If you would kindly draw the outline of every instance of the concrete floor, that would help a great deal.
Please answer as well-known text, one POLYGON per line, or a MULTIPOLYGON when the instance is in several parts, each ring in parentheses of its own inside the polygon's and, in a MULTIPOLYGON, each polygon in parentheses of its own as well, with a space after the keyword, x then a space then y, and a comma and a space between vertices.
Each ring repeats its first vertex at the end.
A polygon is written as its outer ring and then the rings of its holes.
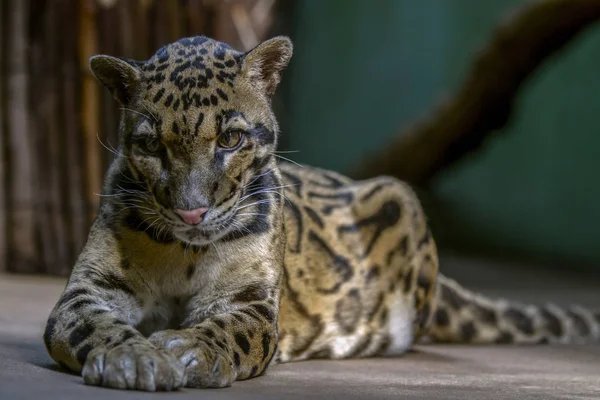
MULTIPOLYGON (((80 377, 61 372, 46 354, 41 338, 44 321, 66 283, 62 279, 0 275, 0 399, 106 399, 143 399, 165 398, 192 399, 304 399, 308 398, 349 399, 399 399, 600 399, 600 346, 534 346, 528 347, 496 346, 418 345, 413 352, 398 358, 333 361, 311 361, 275 366, 263 377, 236 383, 230 388, 218 390, 182 390, 176 393, 148 393, 126 392, 84 386, 80 377)), ((550 300, 559 304, 577 303, 593 307, 600 302, 600 280, 587 277, 573 277, 566 274, 545 270, 541 273, 519 266, 470 260, 447 256, 442 258, 444 272, 485 293, 540 303, 550 300)))

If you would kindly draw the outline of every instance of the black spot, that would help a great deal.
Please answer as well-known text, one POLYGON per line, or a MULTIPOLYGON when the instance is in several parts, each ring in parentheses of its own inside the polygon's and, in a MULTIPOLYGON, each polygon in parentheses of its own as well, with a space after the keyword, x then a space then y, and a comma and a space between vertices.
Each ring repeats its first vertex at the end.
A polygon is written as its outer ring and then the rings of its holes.
POLYGON ((423 273, 419 273, 417 280, 417 285, 425 291, 425 293, 429 293, 432 284, 428 277, 423 273))
POLYGON ((442 301, 446 303, 456 310, 460 310, 464 306, 467 304, 467 301, 461 297, 461 296, 458 292, 446 285, 441 285, 441 295, 442 301))
POLYGON ((121 338, 121 342, 123 343, 132 338, 136 336, 135 333, 129 330, 126 330, 123 334, 121 338))
POLYGON ((235 342, 244 353, 244 354, 248 355, 250 350, 250 344, 248 340, 245 335, 240 333, 236 333, 234 336, 235 342))
POLYGON ((224 101, 228 101, 228 96, 219 88, 217 88, 216 91, 220 98, 221 97, 224 101))
POLYGON ((237 368, 239 368, 241 364, 240 356, 238 352, 234 352, 234 363, 237 368))
POLYGON ((192 279, 193 275, 194 276, 196 269, 196 265, 194 264, 190 264, 192 265, 189 265, 186 272, 186 276, 188 280, 192 279))
POLYGON ((347 232, 356 232, 365 227, 374 226, 375 228, 374 232, 367 246, 363 255, 363 258, 368 256, 374 247, 381 234, 387 229, 395 225, 400 219, 402 209, 398 203, 392 200, 384 202, 376 214, 357 221, 354 225, 343 225, 338 227, 338 233, 343 234, 347 232))
POLYGON ((44 333, 43 338, 47 351, 50 352, 51 347, 51 343, 55 332, 56 321, 57 322, 55 318, 49 318, 46 325, 44 333))
POLYGON ((427 244, 430 240, 432 235, 429 227, 427 227, 426 231, 423 237, 423 238, 420 239, 417 245, 417 249, 419 249, 423 246, 427 244))
POLYGON ((211 339, 215 337, 215 334, 213 330, 209 329, 205 329, 204 333, 207 337, 211 339))
POLYGON ((304 275, 304 271, 302 269, 298 269, 296 272, 297 279, 298 278, 302 278, 304 275))
POLYGON ((262 336, 262 342, 263 352, 262 361, 266 360, 266 359, 269 355, 271 341, 270 336, 268 332, 264 332, 262 336))
POLYGON ((461 325, 460 329, 462 337, 462 339, 466 342, 470 342, 475 336, 477 332, 475 326, 472 321, 470 321, 461 325))
POLYGON ((567 310, 567 315, 572 319, 573 325, 577 331, 578 334, 585 337, 589 335, 590 334, 590 330, 586 321, 582 316, 578 314, 573 310, 569 310, 568 312, 567 310))
POLYGON ((388 334, 387 336, 382 337, 380 342, 376 349, 374 351, 372 355, 377 356, 375 355, 380 355, 386 352, 389 347, 391 343, 391 340, 388 334))
POLYGON ((253 284, 255 285, 250 285, 245 288, 233 296, 232 301, 237 302, 248 303, 254 301, 264 300, 268 296, 267 289, 262 287, 257 284, 253 284))
POLYGON ((236 321, 240 323, 244 323, 245 321, 245 320, 241 314, 235 312, 231 314, 236 321))
POLYGON ((215 95, 211 95, 210 98, 211 103, 213 106, 217 106, 218 104, 218 99, 215 95))
MULTIPOLYGON (((284 206, 291 211, 291 216, 295 219, 296 223, 296 229, 294 230, 296 238, 293 244, 288 238, 288 243, 289 250, 293 253, 300 253, 302 244, 303 224, 303 219, 300 210, 296 204, 288 199, 284 200, 284 206)), ((291 230, 291 226, 287 226, 288 230, 291 230)))
POLYGON ((380 183, 376 185, 372 188, 360 198, 360 201, 363 202, 367 201, 384 188, 392 185, 392 181, 387 181, 389 182, 380 183))
POLYGON ((266 321, 270 323, 274 322, 275 318, 275 315, 272 309, 262 304, 254 304, 249 307, 265 318, 266 321))
POLYGON ((213 64, 216 68, 220 69, 224 69, 225 67, 226 66, 222 63, 218 62, 213 62, 213 64))
POLYGON ((197 120, 194 129, 194 135, 196 135, 196 137, 199 133, 199 129, 202 124, 204 119, 204 115, 203 113, 199 113, 197 117, 197 120))
POLYGON ((348 206, 352 202, 354 198, 354 194, 351 192, 343 192, 331 194, 324 194, 312 191, 308 191, 308 198, 316 198, 320 199, 336 201, 340 201, 342 203, 338 203, 324 206, 321 211, 324 215, 329 215, 337 208, 342 208, 348 206))
POLYGON ((389 251, 386 258, 387 264, 392 264, 392 260, 395 256, 396 254, 400 254, 401 257, 405 257, 407 255, 408 251, 408 236, 404 235, 400 240, 396 246, 396 247, 389 251))
POLYGON ((449 325, 450 321, 448 312, 444 309, 440 308, 436 310, 435 317, 435 322, 437 326, 441 327, 445 327, 449 325))
POLYGON ((511 333, 503 331, 501 331, 494 341, 495 343, 500 344, 509 344, 514 342, 514 337, 511 333))
POLYGON ((555 337, 562 337, 564 333, 561 321, 557 316, 553 314, 546 308, 542 308, 540 312, 542 317, 549 332, 555 337))
POLYGON ((371 309, 367 312, 367 320, 369 323, 373 321, 374 318, 382 307, 383 307, 384 303, 384 297, 383 293, 379 293, 379 294, 375 303, 371 309))
POLYGON ((176 134, 179 134, 179 127, 176 121, 173 121, 172 126, 172 132, 176 134))
POLYGON ((482 322, 487 323, 485 324, 496 326, 498 322, 498 319, 495 310, 486 308, 478 304, 473 305, 475 313, 478 315, 482 322))
POLYGON ((173 110, 176 111, 177 111, 180 105, 180 99, 177 99, 173 105, 173 110))
POLYGON ((385 325, 386 324, 388 320, 388 316, 389 312, 387 307, 383 307, 379 317, 379 322, 381 326, 385 325))
POLYGON ((408 266, 406 271, 399 270, 398 279, 399 281, 403 279, 403 291, 404 293, 408 293, 410 292, 412 288, 413 278, 413 268, 410 266, 408 266))
POLYGON ((164 104, 166 107, 170 107, 171 103, 172 105, 173 99, 174 99, 173 94, 169 94, 166 99, 164 104))
POLYGON ((346 335, 354 332, 358 325, 358 321, 362 313, 361 301, 359 291, 356 289, 351 289, 345 297, 339 299, 336 303, 335 320, 346 335))
POLYGON ((226 63, 224 63, 226 66, 231 68, 232 67, 235 65, 235 60, 231 59, 228 60, 224 62, 226 63))
POLYGON ((76 347, 88 338, 94 333, 95 329, 93 325, 87 322, 83 322, 83 323, 72 331, 69 337, 69 345, 72 347, 76 347))
POLYGON ((135 296, 135 292, 133 290, 126 282, 123 278, 113 273, 109 272, 101 275, 97 278, 92 281, 95 285, 104 289, 121 291, 131 296, 135 296))
POLYGON ((419 313, 419 328, 422 329, 426 327, 428 320, 429 322, 430 310, 430 306, 429 304, 425 304, 419 313))
POLYGON ((308 235, 309 241, 314 243, 323 255, 326 255, 330 260, 330 265, 332 270, 339 275, 339 278, 333 286, 326 288, 318 287, 317 290, 322 293, 327 294, 331 294, 338 291, 342 284, 350 280, 354 274, 354 272, 349 261, 341 255, 335 253, 327 244, 324 240, 313 231, 311 230, 308 235))
POLYGON ((249 375, 249 377, 255 377, 257 373, 259 368, 258 365, 255 365, 252 369, 249 375))
POLYGON ((86 344, 80 349, 79 350, 76 355, 78 361, 80 365, 84 365, 86 360, 89 353, 92 349, 92 345, 90 344, 86 344))
POLYGON ((161 99, 165 92, 165 88, 161 88, 156 94, 153 99, 153 103, 157 103, 161 99))
POLYGON ((378 278, 380 275, 380 267, 377 265, 375 265, 371 267, 367 273, 365 279, 366 282, 364 283, 368 284, 374 279, 378 278))
POLYGON ((225 324, 222 320, 218 318, 214 318, 213 321, 219 328, 223 329, 225 328, 225 324))
POLYGON ((322 229, 324 228, 324 223, 320 216, 311 208, 308 206, 304 206, 303 208, 306 213, 314 223, 322 229))
POLYGON ((522 332, 528 335, 532 335, 534 332, 534 328, 532 319, 523 312, 515 308, 508 308, 504 313, 504 317, 513 323, 514 323, 517 328, 522 332))
POLYGON ((353 349, 348 357, 351 358, 360 357, 370 346, 372 342, 373 338, 372 332, 367 334, 362 336, 359 341, 357 345, 355 345, 354 349, 353 349))

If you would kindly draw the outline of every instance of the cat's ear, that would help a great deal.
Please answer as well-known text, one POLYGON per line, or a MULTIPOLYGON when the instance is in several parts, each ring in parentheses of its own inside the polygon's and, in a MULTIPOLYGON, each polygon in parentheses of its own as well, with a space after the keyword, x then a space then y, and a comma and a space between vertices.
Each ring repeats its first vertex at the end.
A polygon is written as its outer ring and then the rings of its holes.
POLYGON ((111 93, 113 97, 123 105, 128 104, 134 96, 135 92, 138 88, 140 80, 141 72, 139 68, 134 61, 124 59, 106 55, 95 55, 90 58, 89 63, 90 70, 93 74, 111 93))
POLYGON ((273 95, 280 81, 282 72, 288 64, 292 56, 293 50, 293 46, 291 41, 288 37, 282 36, 278 36, 263 42, 245 54, 242 63, 242 73, 249 79, 266 93, 269 97, 273 95))

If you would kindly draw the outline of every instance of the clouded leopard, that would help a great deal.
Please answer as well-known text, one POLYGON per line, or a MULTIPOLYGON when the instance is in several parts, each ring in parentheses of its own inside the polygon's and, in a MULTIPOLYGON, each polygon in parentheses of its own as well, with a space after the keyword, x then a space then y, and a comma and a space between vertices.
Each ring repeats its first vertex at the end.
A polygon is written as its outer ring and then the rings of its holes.
POLYGON ((482 343, 566 342, 600 337, 600 315, 581 309, 525 306, 487 299, 463 289, 455 282, 438 274, 437 249, 418 200, 409 186, 388 176, 357 182, 333 172, 276 161, 275 155, 279 130, 270 102, 293 51, 289 38, 276 37, 245 53, 205 37, 184 38, 162 48, 146 62, 101 55, 90 58, 91 71, 121 105, 119 153, 107 173, 100 209, 66 287, 47 322, 44 340, 50 356, 66 369, 81 374, 86 384, 126 389, 171 390, 181 387, 222 387, 263 374, 271 364, 314 358, 343 358, 401 354, 422 336, 438 341, 482 343))

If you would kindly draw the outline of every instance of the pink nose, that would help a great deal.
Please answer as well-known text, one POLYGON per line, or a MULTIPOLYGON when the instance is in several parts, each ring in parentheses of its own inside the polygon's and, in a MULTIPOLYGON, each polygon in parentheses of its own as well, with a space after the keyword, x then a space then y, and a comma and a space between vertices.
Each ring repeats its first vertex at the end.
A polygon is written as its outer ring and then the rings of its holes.
POLYGON ((175 209, 174 211, 179 215, 180 215, 185 223, 191 225, 196 225, 202 222, 204 216, 208 210, 208 208, 198 208, 193 210, 187 210, 175 209))

